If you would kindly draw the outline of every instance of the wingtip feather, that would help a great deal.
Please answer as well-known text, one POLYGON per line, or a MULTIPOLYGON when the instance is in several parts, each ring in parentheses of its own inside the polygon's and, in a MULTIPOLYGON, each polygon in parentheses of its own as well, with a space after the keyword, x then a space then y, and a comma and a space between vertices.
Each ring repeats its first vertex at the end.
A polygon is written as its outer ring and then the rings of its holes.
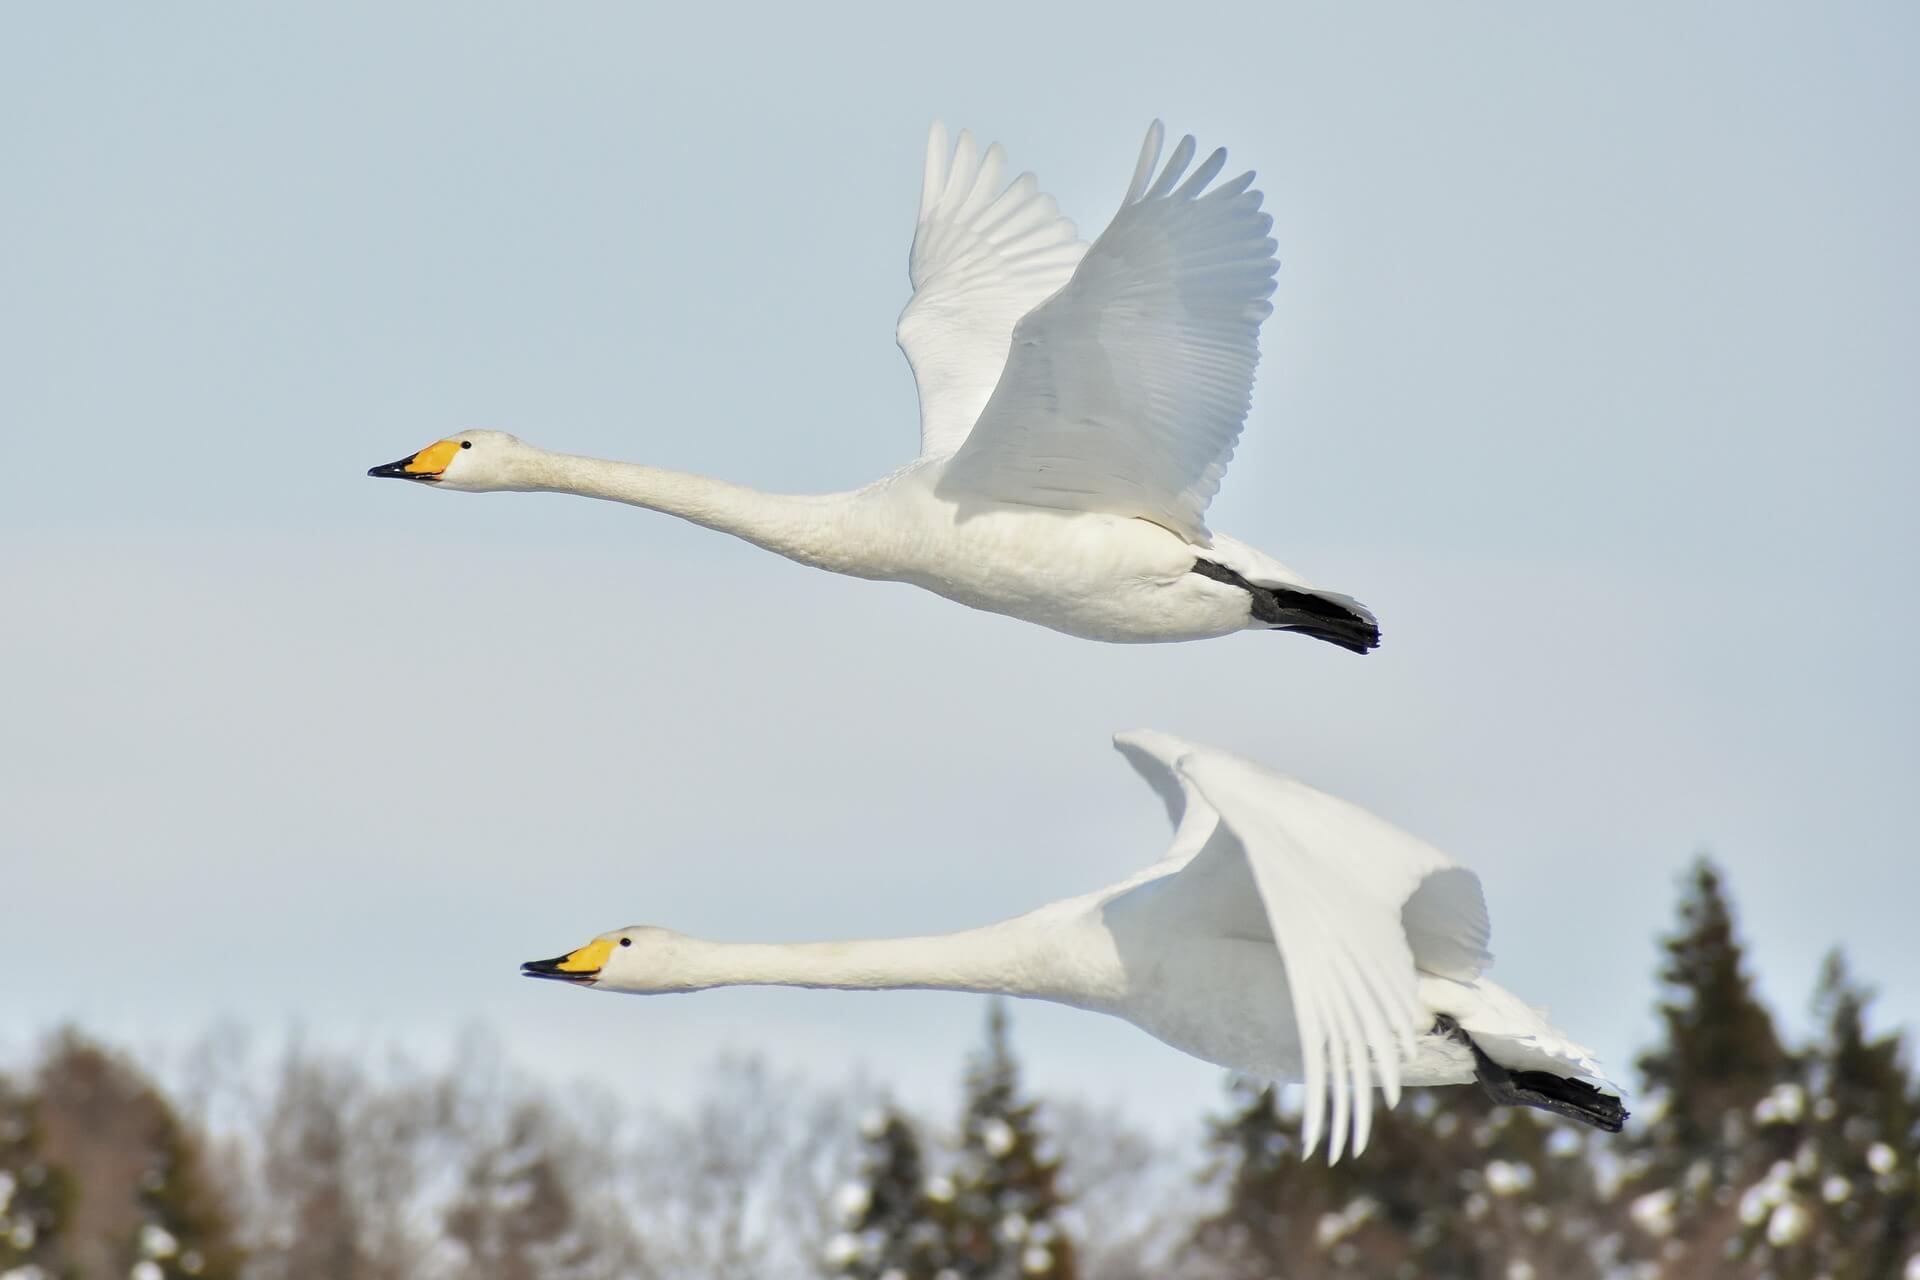
POLYGON ((1157 117, 1150 123, 1126 194, 1121 203, 1123 208, 1141 199, 1154 172, 1157 167, 1164 137, 1164 126, 1157 117))
POLYGON ((1196 198, 1224 168, 1227 155, 1224 147, 1215 149, 1187 179, 1174 194, 1176 199, 1186 200, 1196 198))
POLYGON ((946 181, 946 167, 951 148, 947 128, 942 120, 935 118, 930 125, 924 164, 918 219, 924 220, 937 201, 946 181))
POLYGON ((1192 134, 1183 136, 1156 180, 1142 198, 1148 200, 1165 198, 1173 189, 1174 185, 1185 172, 1197 150, 1197 143, 1192 134))

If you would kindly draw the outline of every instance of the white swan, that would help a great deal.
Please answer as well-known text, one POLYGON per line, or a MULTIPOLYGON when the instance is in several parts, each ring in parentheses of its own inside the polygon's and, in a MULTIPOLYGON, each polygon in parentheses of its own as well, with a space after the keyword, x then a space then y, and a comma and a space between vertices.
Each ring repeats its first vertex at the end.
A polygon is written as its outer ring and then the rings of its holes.
POLYGON ((609 991, 652 994, 745 984, 859 989, 920 988, 1005 993, 1111 1014, 1198 1058, 1266 1079, 1305 1081, 1305 1147, 1310 1154, 1330 1125, 1329 1158, 1367 1145, 1375 1084, 1395 1103, 1401 1086, 1479 1082, 1497 1101, 1536 1106, 1617 1132, 1626 1114, 1593 1060, 1534 1010, 1486 978, 1488 921, 1478 878, 1428 845, 1354 806, 1222 751, 1189 745, 1164 733, 1118 734, 1115 743, 1165 800, 1177 830, 1163 859, 1117 885, 981 928, 932 937, 779 945, 717 943, 654 927, 619 928, 562 957, 524 964, 523 973, 609 991))
POLYGON ((863 578, 906 581, 962 603, 1087 638, 1125 643, 1198 639, 1250 628, 1297 631, 1364 653, 1379 642, 1374 616, 1347 596, 1318 590, 1268 555, 1208 530, 1202 520, 1242 428, 1276 271, 1275 246, 1251 172, 1212 187, 1226 160, 1218 149, 1186 177, 1196 146, 1184 137, 1156 178, 1163 128, 1153 123, 1119 212, 1090 247, 1028 173, 1003 186, 1006 163, 998 144, 981 151, 965 131, 952 151, 938 122, 932 129, 909 273, 915 291, 896 328, 916 379, 921 407, 920 457, 859 491, 825 495, 777 495, 654 467, 549 453, 498 431, 466 431, 368 473, 461 490, 557 491, 614 500, 671 514, 737 536, 799 562, 863 578))

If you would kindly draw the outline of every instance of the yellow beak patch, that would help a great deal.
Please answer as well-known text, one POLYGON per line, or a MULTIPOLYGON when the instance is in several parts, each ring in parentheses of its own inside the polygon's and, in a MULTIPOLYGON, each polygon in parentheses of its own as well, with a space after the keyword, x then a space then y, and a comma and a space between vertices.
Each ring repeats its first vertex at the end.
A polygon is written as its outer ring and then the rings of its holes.
POLYGON ((417 475, 440 475, 462 447, 458 441, 442 440, 418 452, 403 464, 403 471, 417 475))
POLYGON ((556 967, 561 971, 573 973, 596 973, 604 966, 615 945, 612 940, 600 939, 568 954, 556 967))

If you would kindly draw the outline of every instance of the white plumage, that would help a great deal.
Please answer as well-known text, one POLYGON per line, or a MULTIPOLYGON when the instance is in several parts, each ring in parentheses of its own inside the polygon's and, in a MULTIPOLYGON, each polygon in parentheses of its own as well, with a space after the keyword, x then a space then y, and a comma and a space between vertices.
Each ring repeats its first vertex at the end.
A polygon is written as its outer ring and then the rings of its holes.
POLYGON ((1038 998, 1114 1015, 1197 1057, 1265 1079, 1304 1081, 1306 1149, 1326 1141, 1330 1158, 1368 1144, 1375 1088, 1393 1105, 1404 1086, 1481 1082, 1504 1100, 1536 1105, 1616 1130, 1625 1112, 1587 1080, 1605 1084, 1590 1054, 1485 975, 1489 926, 1478 878, 1437 850, 1359 808, 1228 753, 1146 731, 1118 735, 1115 743, 1167 803, 1176 831, 1165 857, 1126 881, 983 928, 932 937, 783 945, 717 943, 640 925, 613 931, 565 956, 524 966, 525 973, 611 991, 650 994, 735 985, 953 989, 1038 998))
POLYGON ((1022 174, 1002 191, 1006 167, 1004 153, 996 142, 981 156, 971 135, 964 131, 951 155, 946 129, 937 121, 930 132, 917 226, 908 263, 914 293, 899 321, 895 335, 913 370, 921 404, 921 457, 951 456, 972 429, 1000 377, 1016 322, 1066 283, 1087 247, 1031 173, 1022 174))
POLYGON ((1270 223, 1250 172, 1220 183, 1226 153, 1217 149, 1194 168, 1195 140, 1184 137, 1160 167, 1163 128, 1154 122, 1116 217, 1089 246, 1028 173, 1007 181, 1004 152, 933 126, 908 272, 915 290, 896 327, 920 394, 920 456, 861 490, 817 496, 774 495, 664 469, 550 453, 498 432, 464 432, 372 473, 462 490, 549 490, 609 499, 670 513, 743 538, 800 562, 860 577, 906 581, 968 605, 1088 638, 1118 642, 1190 640, 1251 628, 1302 632, 1363 653, 1379 640, 1373 616, 1346 595, 1319 590, 1269 556, 1209 531, 1204 520, 1244 422, 1277 267, 1270 223))
POLYGON ((1208 191, 1226 162, 1225 150, 1216 150, 1183 182, 1196 147, 1187 136, 1149 187, 1161 146, 1161 126, 1154 122, 1121 209, 1060 290, 1020 318, 998 386, 942 477, 938 490, 964 502, 969 496, 1149 519, 1202 546, 1208 536, 1202 517, 1222 478, 1249 407, 1261 323, 1271 311, 1277 249, 1251 171, 1208 191))

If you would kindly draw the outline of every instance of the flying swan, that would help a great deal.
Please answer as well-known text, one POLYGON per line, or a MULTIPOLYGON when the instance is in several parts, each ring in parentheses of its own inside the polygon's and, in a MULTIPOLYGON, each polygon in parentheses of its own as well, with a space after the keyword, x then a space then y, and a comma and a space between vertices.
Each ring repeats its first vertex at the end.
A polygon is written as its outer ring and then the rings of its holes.
POLYGON ((1218 183, 1226 152, 1217 149, 1188 175, 1197 148, 1189 135, 1158 169, 1164 130, 1154 121, 1118 213, 1090 247, 1028 173, 1006 183, 1006 157, 997 143, 982 151, 964 130, 951 150, 943 125, 932 126, 909 272, 914 292, 897 324, 897 338, 914 372, 920 400, 920 456, 858 491, 821 495, 779 495, 651 466, 551 453, 499 431, 469 430, 367 473, 449 489, 564 492, 628 503, 732 534, 801 563, 861 578, 904 581, 977 609, 1013 616, 1079 637, 1114 642, 1184 641, 1251 629, 1300 632, 1363 654, 1379 642, 1375 617, 1350 597, 1316 588, 1268 555, 1208 529, 1203 520, 1243 426, 1278 262, 1252 172, 1218 183))
POLYGON ((1118 734, 1114 743, 1164 800, 1177 831, 1164 858, 1116 885, 981 928, 930 937, 775 945, 719 943, 643 925, 617 929, 566 955, 522 965, 523 974, 609 991, 657 995, 744 984, 852 989, 920 988, 996 993, 1045 1000, 1119 1017, 1189 1055, 1261 1078, 1305 1083, 1304 1145, 1309 1154, 1326 1138, 1330 1160, 1367 1144, 1375 1086, 1393 1106, 1403 1085, 1479 1084, 1496 1102, 1537 1107, 1617 1133, 1627 1115, 1591 1056, 1514 995, 1487 979, 1489 923, 1478 878, 1428 845, 1350 804, 1223 751, 1188 744, 1161 732, 1118 734))

